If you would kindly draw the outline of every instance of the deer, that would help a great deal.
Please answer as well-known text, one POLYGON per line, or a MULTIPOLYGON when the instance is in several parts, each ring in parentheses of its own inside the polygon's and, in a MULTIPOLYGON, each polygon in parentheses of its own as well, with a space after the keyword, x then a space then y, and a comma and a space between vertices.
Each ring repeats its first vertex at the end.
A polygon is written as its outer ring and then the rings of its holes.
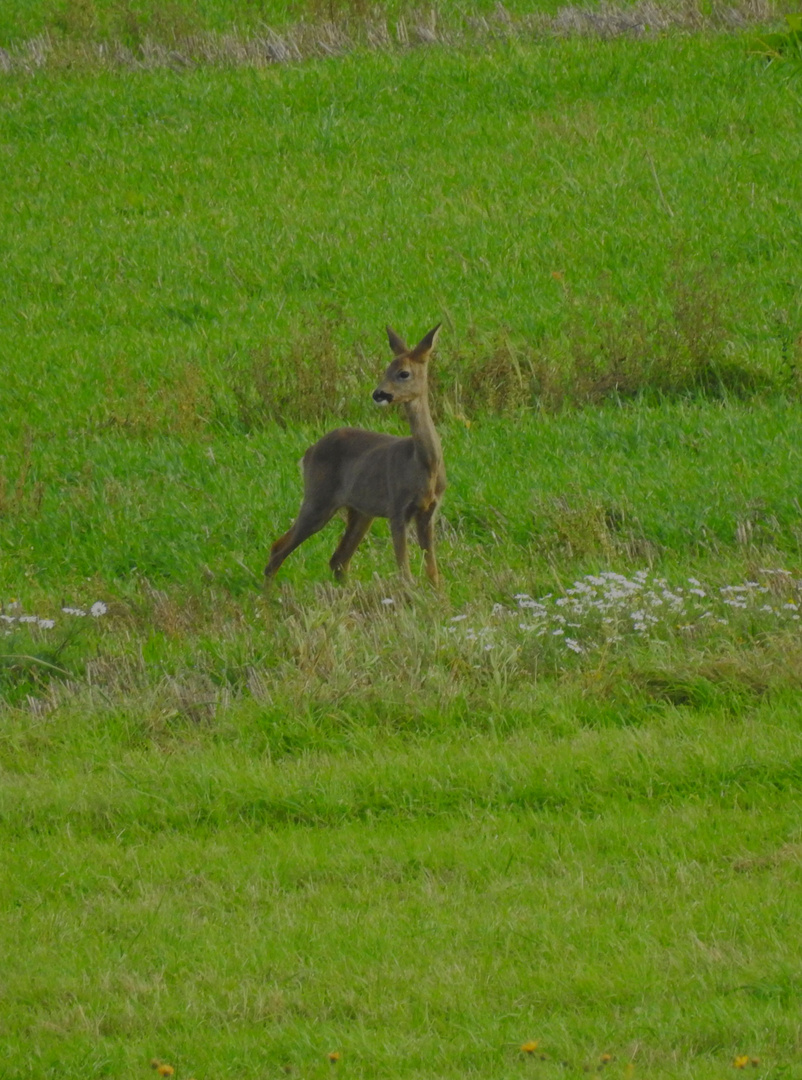
POLYGON ((264 574, 269 583, 290 553, 325 526, 338 511, 345 510, 346 528, 329 564, 337 582, 344 582, 351 558, 368 531, 374 518, 383 517, 389 521, 396 561, 403 580, 411 581, 408 547, 408 529, 414 519, 418 543, 423 550, 427 578, 436 589, 440 583, 434 540, 434 522, 446 485, 442 447, 431 416, 428 399, 428 363, 440 330, 439 323, 411 350, 390 327, 386 328, 393 357, 372 397, 378 406, 403 405, 412 435, 405 437, 347 426, 329 432, 307 449, 300 463, 303 474, 304 496, 297 516, 289 530, 273 543, 264 574))

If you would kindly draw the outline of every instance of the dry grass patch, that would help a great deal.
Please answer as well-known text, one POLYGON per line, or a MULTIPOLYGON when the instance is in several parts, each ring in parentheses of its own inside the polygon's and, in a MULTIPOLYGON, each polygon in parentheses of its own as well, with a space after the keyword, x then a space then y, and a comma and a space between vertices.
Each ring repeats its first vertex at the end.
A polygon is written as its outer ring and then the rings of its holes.
POLYGON ((199 65, 258 67, 345 55, 361 49, 394 50, 436 45, 452 47, 475 46, 500 39, 528 41, 558 37, 593 37, 603 39, 660 34, 671 31, 731 31, 771 23, 776 17, 776 5, 769 0, 712 0, 672 0, 666 3, 643 0, 625 6, 605 2, 594 6, 567 5, 555 13, 512 14, 499 2, 491 14, 441 12, 436 9, 407 8, 391 18, 364 0, 309 0, 305 18, 286 27, 223 32, 200 30, 186 8, 176 3, 163 5, 145 18, 126 5, 112 11, 111 17, 102 19, 91 0, 81 0, 66 7, 51 23, 51 31, 0 50, 0 73, 29 72, 48 67, 153 68, 182 68, 199 65))

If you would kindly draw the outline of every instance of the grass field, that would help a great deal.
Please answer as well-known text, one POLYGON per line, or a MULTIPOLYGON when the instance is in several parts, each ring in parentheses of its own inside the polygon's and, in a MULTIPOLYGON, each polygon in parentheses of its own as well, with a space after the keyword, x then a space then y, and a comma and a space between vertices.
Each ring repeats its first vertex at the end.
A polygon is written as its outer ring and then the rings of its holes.
MULTIPOLYGON (((455 47, 366 49, 308 64, 195 64, 178 69, 58 63, 0 74, 0 601, 0 951, 0 1077, 149 1077, 152 1058, 188 1077, 654 1077, 720 1080, 740 1066, 759 1078, 800 1078, 802 809, 800 503, 802 316, 799 215, 802 190, 800 83, 793 62, 752 57, 743 32, 716 32, 707 30, 610 38, 504 36, 455 47), (349 583, 335 588, 326 567, 338 529, 333 525, 292 554, 269 593, 260 584, 268 547, 298 509, 300 453, 322 432, 345 422, 402 432, 402 417, 373 409, 369 397, 388 358, 384 323, 413 338, 442 318, 433 392, 449 477, 439 536, 443 593, 397 581, 387 526, 380 522, 356 554, 349 583)), ((156 8, 95 3, 3 8, 0 43, 10 46, 44 30, 65 39, 119 32, 127 11, 149 26, 156 8)), ((205 33, 231 30, 233 6, 183 8, 205 33)), ((252 4, 240 30, 316 15, 252 4)))

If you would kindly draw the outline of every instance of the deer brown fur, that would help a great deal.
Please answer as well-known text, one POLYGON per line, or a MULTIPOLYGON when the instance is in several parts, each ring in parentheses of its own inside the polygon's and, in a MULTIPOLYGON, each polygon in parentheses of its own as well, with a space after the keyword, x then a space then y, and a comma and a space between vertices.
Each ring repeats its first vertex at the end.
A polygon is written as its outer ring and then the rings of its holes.
POLYGON ((357 428, 340 428, 327 434, 305 452, 303 459, 304 495, 299 513, 291 528, 273 544, 265 575, 270 581, 286 557, 310 536, 322 529, 339 509, 346 512, 346 529, 329 563, 337 580, 343 580, 350 560, 376 516, 388 518, 399 570, 406 577, 410 577, 407 532, 414 519, 418 542, 423 550, 427 575, 434 586, 440 584, 434 545, 434 519, 447 483, 441 445, 428 405, 428 364, 439 330, 436 326, 411 350, 391 328, 386 329, 394 356, 372 398, 380 405, 403 404, 412 435, 404 438, 357 428))

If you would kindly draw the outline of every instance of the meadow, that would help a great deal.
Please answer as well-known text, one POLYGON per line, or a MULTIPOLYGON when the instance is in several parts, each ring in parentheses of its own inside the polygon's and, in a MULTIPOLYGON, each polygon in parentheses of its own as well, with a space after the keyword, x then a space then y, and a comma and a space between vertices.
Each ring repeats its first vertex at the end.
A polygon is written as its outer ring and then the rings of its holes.
POLYGON ((677 25, 659 32, 597 8, 599 34, 524 23, 525 8, 384 12, 418 25, 481 25, 474 38, 362 41, 334 56, 287 63, 227 47, 201 63, 180 34, 241 34, 328 16, 318 8, 126 4, 96 3, 4 7, 0 41, 12 59, 0 71, 0 950, 0 1077, 149 1077, 151 1060, 188 1077, 655 1077, 718 1080, 741 1068, 760 1078, 802 1077, 800 884, 802 525, 798 480, 802 455, 801 86, 793 58, 755 56, 754 37, 775 16, 757 6, 661 8, 677 25), (375 409, 369 397, 389 359, 384 324, 413 339, 442 319, 431 390, 450 480, 438 533, 443 592, 428 589, 416 552, 412 587, 397 580, 387 524, 377 522, 339 587, 326 567, 340 527, 333 524, 289 557, 271 590, 261 584, 268 548, 298 509, 300 454, 323 431, 351 422, 403 434, 403 417, 375 409), (51 52, 26 51, 26 39, 46 32, 51 52), (118 52, 94 48, 118 34, 118 52))

